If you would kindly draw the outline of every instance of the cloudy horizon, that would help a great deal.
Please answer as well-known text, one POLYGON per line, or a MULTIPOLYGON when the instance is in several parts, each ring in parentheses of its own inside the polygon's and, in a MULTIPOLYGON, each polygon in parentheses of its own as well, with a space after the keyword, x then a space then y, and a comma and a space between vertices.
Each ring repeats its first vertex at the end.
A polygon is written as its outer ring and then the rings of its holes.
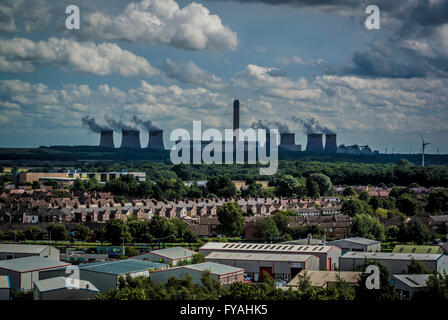
MULTIPOLYGON (((0 6, 0 147, 34 147, 42 145, 97 145, 100 137, 83 126, 83 118, 95 118, 99 126, 106 126, 111 120, 129 123, 137 116, 142 122, 164 129, 165 143, 169 147, 169 132, 177 128, 192 129, 192 120, 201 120, 205 128, 232 128, 232 102, 236 97, 241 103, 241 128, 247 128, 260 121, 282 124, 296 134, 296 143, 306 145, 303 122, 299 119, 315 119, 321 126, 338 133, 338 144, 367 145, 381 152, 419 153, 422 133, 431 144, 427 148, 428 153, 448 153, 448 95, 448 2, 435 0, 386 1, 380 0, 371 3, 352 0, 329 1, 293 0, 209 0, 195 1, 181 0, 105 1, 77 0, 81 13, 80 30, 66 30, 65 25, 65 8, 72 2, 43 0, 5 0, 0 6), (381 30, 367 30, 364 25, 367 4, 375 4, 381 9, 381 30)), ((142 146, 146 138, 142 129, 142 146)))

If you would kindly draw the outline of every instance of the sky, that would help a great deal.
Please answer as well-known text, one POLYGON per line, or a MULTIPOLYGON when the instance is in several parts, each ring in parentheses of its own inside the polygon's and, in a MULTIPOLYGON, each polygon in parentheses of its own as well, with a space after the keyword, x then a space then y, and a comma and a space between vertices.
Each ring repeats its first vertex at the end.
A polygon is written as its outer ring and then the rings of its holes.
MULTIPOLYGON (((241 103, 241 128, 248 128, 260 122, 272 128, 278 127, 296 133, 296 144, 306 145, 306 130, 334 131, 338 136, 338 144, 368 145, 374 150, 405 153, 421 152, 421 135, 431 143, 426 149, 428 153, 448 153, 448 0, 213 0, 152 0, 132 1, 110 0, 3 0, 0 4, 0 147, 37 147, 43 145, 95 145, 99 143, 98 128, 126 126, 140 128, 142 145, 147 144, 146 124, 164 129, 165 146, 171 146, 170 132, 178 127, 192 131, 192 121, 201 119, 203 128, 232 128, 232 102, 236 97, 241 103), (71 4, 79 5, 81 18, 79 30, 68 30, 65 25, 66 7, 71 4), (380 30, 365 28, 366 7, 372 3, 380 8, 380 30), (83 118, 89 120, 90 126, 83 122, 83 118)), ((115 132, 115 144, 120 145, 120 134, 115 132)))

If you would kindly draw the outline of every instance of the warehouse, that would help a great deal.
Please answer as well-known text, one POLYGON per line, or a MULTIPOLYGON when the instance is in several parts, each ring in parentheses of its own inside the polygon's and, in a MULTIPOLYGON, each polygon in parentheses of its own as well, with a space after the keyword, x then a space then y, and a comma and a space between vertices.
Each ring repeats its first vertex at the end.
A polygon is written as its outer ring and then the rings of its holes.
POLYGON ((166 282, 169 278, 174 277, 178 279, 182 278, 183 276, 190 275, 194 284, 201 284, 201 277, 205 271, 209 271, 213 279, 215 279, 223 285, 227 285, 236 282, 242 282, 244 275, 244 269, 234 267, 222 264, 210 262, 203 263, 185 266, 177 267, 151 273, 150 280, 155 283, 162 282, 166 282))
POLYGON ((448 256, 440 254, 416 254, 394 253, 390 253, 380 252, 376 253, 372 252, 348 252, 339 258, 340 270, 348 271, 352 271, 364 263, 366 259, 377 261, 387 268, 391 276, 394 274, 402 274, 407 272, 408 266, 411 263, 412 259, 422 262, 426 270, 430 272, 436 270, 442 273, 444 271, 448 271, 448 256))
POLYGON ((67 278, 63 277, 58 277, 42 280, 34 281, 33 298, 35 300, 85 300, 92 299, 100 292, 97 288, 88 281, 80 280, 76 283, 77 288, 70 288, 67 284, 67 278))
POLYGON ((341 250, 338 246, 330 245, 326 246, 322 245, 297 245, 275 244, 251 243, 236 243, 214 242, 208 242, 199 248, 199 251, 203 253, 205 257, 212 252, 224 252, 247 253, 267 253, 284 254, 307 255, 312 255, 319 258, 319 270, 333 270, 338 268, 339 258, 341 255, 341 250))
POLYGON ((346 283, 351 286, 356 286, 362 272, 344 271, 313 271, 303 270, 290 281, 287 285, 287 287, 295 288, 299 287, 300 277, 306 275, 308 277, 312 287, 319 288, 326 288, 336 284, 341 279, 346 283))
POLYGON ((0 275, 4 275, 9 276, 11 288, 23 291, 31 291, 33 288, 33 280, 40 280, 40 273, 46 270, 51 270, 70 266, 69 263, 62 262, 47 258, 42 258, 38 256, 29 256, 29 257, 0 261, 0 275))
POLYGON ((426 282, 430 274, 403 274, 401 275, 393 275, 392 279, 391 281, 397 291, 402 295, 410 299, 414 293, 419 290, 426 287, 426 282))
POLYGON ((443 252, 442 248, 439 246, 435 246, 415 245, 396 245, 393 250, 393 253, 409 253, 430 254, 442 254, 443 252))
POLYGON ((193 255, 197 252, 180 247, 175 247, 171 248, 157 250, 154 250, 144 254, 132 257, 134 259, 142 260, 147 261, 165 263, 174 266, 178 265, 180 261, 181 262, 191 263, 193 255))
POLYGON ((0 276, 0 300, 9 300, 10 298, 10 281, 8 276, 0 276))
MULTIPOLYGON (((131 259, 125 260, 96 262, 78 265, 80 277, 83 280, 89 281, 97 288, 104 293, 112 289, 117 287, 119 277, 129 275, 132 277, 144 276, 149 277, 150 271, 164 269, 168 267, 168 265, 154 262, 146 262, 141 260, 131 259)), ((64 269, 59 269, 41 273, 41 280, 62 276, 67 276, 64 269)))
POLYGON ((263 281, 265 272, 274 278, 288 281, 302 270, 319 270, 319 258, 311 255, 283 254, 259 253, 233 253, 213 252, 204 258, 206 262, 214 262, 228 265, 244 269, 247 277, 253 281, 263 281))
POLYGON ((59 250, 53 247, 44 245, 34 245, 12 244, 0 244, 0 261, 5 260, 20 258, 31 256, 38 256, 44 258, 49 258, 58 261, 60 260, 60 254, 59 250))
POLYGON ((360 237, 352 237, 354 238, 349 238, 332 241, 327 243, 337 246, 337 247, 341 248, 343 254, 349 251, 364 252, 381 252, 381 242, 379 241, 369 239, 360 237))

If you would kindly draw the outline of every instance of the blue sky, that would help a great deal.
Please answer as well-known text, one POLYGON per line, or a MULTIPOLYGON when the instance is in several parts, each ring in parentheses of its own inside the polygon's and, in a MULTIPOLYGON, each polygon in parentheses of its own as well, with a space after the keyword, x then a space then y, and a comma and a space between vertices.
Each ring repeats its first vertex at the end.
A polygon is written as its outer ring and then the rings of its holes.
MULTIPOLYGON (((99 136, 82 125, 82 117, 89 116, 102 126, 107 126, 110 119, 134 126, 133 114, 164 129, 165 144, 170 146, 169 133, 176 128, 191 129, 193 120, 203 120, 203 127, 231 128, 231 108, 233 97, 241 100, 241 125, 247 127, 259 120, 285 125, 296 134, 296 143, 305 145, 306 139, 302 123, 315 119, 321 126, 337 132, 339 144, 369 144, 373 149, 400 152, 419 152, 420 134, 430 141, 429 152, 448 152, 447 134, 448 102, 445 90, 448 84, 448 6, 442 1, 377 1, 381 14, 381 30, 367 30, 364 26, 366 1, 327 1, 324 7, 317 1, 302 0, 258 1, 189 1, 185 0, 95 1, 5 0, 0 6, 0 147, 25 147, 54 144, 61 145, 98 144, 99 136), (81 30, 65 30, 65 7, 69 4, 78 4, 81 10, 81 30)), ((115 133, 115 144, 119 145, 120 135, 115 133)), ((146 134, 142 131, 142 143, 147 142, 146 134)))

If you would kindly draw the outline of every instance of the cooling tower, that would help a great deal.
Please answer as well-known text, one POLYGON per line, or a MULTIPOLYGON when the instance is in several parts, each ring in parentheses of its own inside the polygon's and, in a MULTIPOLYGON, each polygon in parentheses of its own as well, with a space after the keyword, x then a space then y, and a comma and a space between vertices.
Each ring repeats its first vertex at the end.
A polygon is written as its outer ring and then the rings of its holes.
POLYGON ((324 152, 329 153, 336 153, 337 151, 337 145, 336 138, 336 134, 326 134, 326 137, 325 148, 324 152))
POLYGON ((122 130, 122 137, 121 148, 141 148, 140 141, 140 131, 138 130, 122 130))
POLYGON ((100 143, 99 145, 100 147, 115 148, 113 138, 113 130, 101 130, 100 143))
POLYGON ((308 134, 307 137, 307 144, 306 151, 309 152, 315 152, 320 153, 318 152, 323 152, 323 144, 322 142, 323 134, 318 134, 314 133, 312 134, 308 134))
POLYGON ((281 133, 280 136, 280 146, 285 145, 295 145, 295 137, 294 133, 281 133))
POLYGON ((150 149, 161 150, 165 150, 164 146, 163 137, 163 130, 150 130, 149 133, 148 148, 150 149))

